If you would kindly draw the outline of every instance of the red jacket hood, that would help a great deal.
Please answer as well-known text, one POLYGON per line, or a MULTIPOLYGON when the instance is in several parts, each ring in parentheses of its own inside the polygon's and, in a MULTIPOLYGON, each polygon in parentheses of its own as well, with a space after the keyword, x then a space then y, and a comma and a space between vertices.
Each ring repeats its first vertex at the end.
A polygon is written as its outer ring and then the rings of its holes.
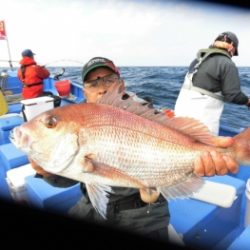
POLYGON ((22 65, 30 65, 35 64, 33 65, 37 64, 33 58, 27 57, 23 57, 23 58, 19 63, 22 65))

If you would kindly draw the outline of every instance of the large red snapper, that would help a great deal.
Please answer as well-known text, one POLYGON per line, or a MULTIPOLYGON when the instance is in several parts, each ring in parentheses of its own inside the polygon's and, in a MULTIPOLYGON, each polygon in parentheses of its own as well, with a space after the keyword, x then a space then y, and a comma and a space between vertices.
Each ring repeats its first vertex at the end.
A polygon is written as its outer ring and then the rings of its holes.
POLYGON ((28 122, 14 129, 12 136, 12 142, 19 148, 26 152, 32 160, 46 171, 85 183, 92 203, 99 213, 105 217, 108 198, 108 193, 112 191, 111 186, 118 186, 139 188, 143 200, 146 192, 150 196, 151 192, 161 193, 166 199, 190 196, 204 184, 204 180, 193 174, 194 161, 206 151, 216 150, 232 156, 239 162, 249 161, 250 149, 248 138, 250 137, 250 129, 235 137, 235 142, 233 147, 226 149, 214 147, 214 137, 210 135, 206 127, 194 119, 188 118, 177 118, 167 119, 165 115, 147 106, 133 101, 131 97, 127 98, 121 89, 114 87, 113 91, 107 93, 98 104, 77 104, 56 108, 39 115, 28 122))

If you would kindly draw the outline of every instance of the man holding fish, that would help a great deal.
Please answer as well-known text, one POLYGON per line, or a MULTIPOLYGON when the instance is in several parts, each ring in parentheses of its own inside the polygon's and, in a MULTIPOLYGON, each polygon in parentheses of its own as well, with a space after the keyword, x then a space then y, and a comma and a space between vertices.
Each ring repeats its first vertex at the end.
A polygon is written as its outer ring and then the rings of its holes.
MULTIPOLYGON (((142 234, 147 237, 163 241, 168 239, 169 213, 166 198, 171 198, 177 196, 187 196, 202 185, 202 179, 197 176, 225 175, 229 172, 236 173, 238 169, 238 163, 234 159, 234 155, 224 154, 224 149, 233 145, 235 139, 223 137, 209 137, 205 127, 190 119, 191 127, 198 126, 204 136, 202 140, 191 128, 186 132, 206 143, 206 149, 192 158, 192 167, 180 177, 178 171, 181 172, 185 164, 179 169, 174 162, 173 169, 165 177, 161 165, 172 166, 172 161, 162 160, 167 151, 161 152, 164 147, 159 138, 165 133, 160 129, 167 124, 169 119, 162 113, 153 109, 145 100, 139 98, 133 93, 125 92, 125 86, 118 69, 111 60, 101 57, 94 57, 84 65, 82 75, 86 104, 72 105, 47 112, 26 125, 24 129, 14 131, 14 140, 16 145, 26 150, 30 158, 33 168, 51 185, 64 187, 72 185, 80 181, 83 197, 69 212, 71 216, 118 227, 118 228, 142 234), (45 124, 47 130, 43 135, 43 130, 39 128, 39 150, 33 142, 36 136, 35 131, 36 121, 45 124), (180 179, 188 185, 180 184, 177 189, 171 187, 180 179), (75 173, 71 175, 68 165, 75 165, 75 173), (54 128, 60 129, 60 137, 56 136, 53 132, 54 128), (81 126, 79 136, 74 139, 79 123, 81 126), (161 187, 165 187, 167 178, 171 179, 168 183, 168 191, 161 187), (64 121, 69 125, 62 127, 58 124, 64 121), (50 142, 42 142, 45 137, 50 137, 50 142), (183 180, 188 176, 189 184, 183 180), (216 148, 208 148, 208 144, 213 146, 216 148), (47 151, 42 156, 41 151, 47 151), (87 113, 83 117, 81 112, 87 113), (113 106, 120 107, 115 110, 113 106), (27 128, 30 133, 25 133, 27 128), (216 150, 217 146, 222 151, 216 150), (148 139, 149 143, 143 143, 148 139), (84 149, 78 146, 84 145, 84 149), (31 148, 27 148, 33 144, 31 148)), ((177 150, 183 150, 181 157, 177 154, 174 158, 185 158, 186 154, 183 148, 177 150)), ((181 134, 176 143, 186 140, 181 134)), ((181 125, 181 120, 173 121, 175 125, 181 125)), ((172 155, 167 155, 166 159, 170 159, 172 155)), ((169 148, 169 152, 173 149, 169 148)))

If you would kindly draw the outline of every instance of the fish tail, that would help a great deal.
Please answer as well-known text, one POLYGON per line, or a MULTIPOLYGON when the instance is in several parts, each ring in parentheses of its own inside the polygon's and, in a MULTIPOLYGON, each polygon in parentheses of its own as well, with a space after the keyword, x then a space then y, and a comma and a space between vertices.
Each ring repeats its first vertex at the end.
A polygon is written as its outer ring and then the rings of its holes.
POLYGON ((244 130, 244 131, 233 137, 234 141, 234 143, 232 147, 232 153, 238 163, 243 164, 250 164, 250 128, 248 128, 244 130))

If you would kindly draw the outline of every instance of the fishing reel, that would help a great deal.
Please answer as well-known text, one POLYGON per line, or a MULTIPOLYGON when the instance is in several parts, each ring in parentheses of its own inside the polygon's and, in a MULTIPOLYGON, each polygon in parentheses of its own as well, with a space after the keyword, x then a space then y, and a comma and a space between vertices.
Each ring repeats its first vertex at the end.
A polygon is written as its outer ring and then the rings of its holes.
POLYGON ((52 78, 55 80, 59 80, 62 75, 63 77, 63 75, 65 72, 65 68, 62 67, 60 71, 56 73, 54 77, 52 78))

